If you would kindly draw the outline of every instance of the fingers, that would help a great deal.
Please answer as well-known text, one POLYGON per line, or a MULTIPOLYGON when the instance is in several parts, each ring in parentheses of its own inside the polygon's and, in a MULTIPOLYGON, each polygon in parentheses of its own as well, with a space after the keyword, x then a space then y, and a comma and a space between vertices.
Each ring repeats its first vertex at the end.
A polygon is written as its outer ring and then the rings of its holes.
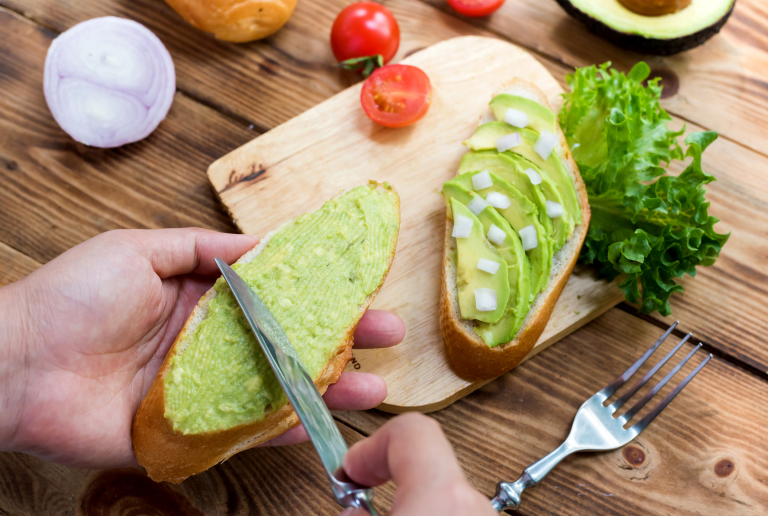
POLYGON ((111 237, 130 246, 149 260, 158 276, 162 278, 191 273, 205 275, 218 274, 218 268, 213 260, 215 256, 231 264, 258 243, 259 238, 253 235, 231 234, 196 228, 181 228, 183 229, 130 230, 111 232, 111 237))
POLYGON ((273 439, 259 445, 256 447, 263 447, 280 446, 291 445, 301 443, 309 440, 308 435, 302 424, 290 429, 273 439))
POLYGON ((359 442, 354 445, 344 459, 344 468, 350 478, 362 484, 373 486, 380 485, 391 479, 402 489, 412 486, 418 486, 423 489, 431 485, 448 483, 463 480, 463 474, 455 458, 451 447, 438 424, 432 418, 416 413, 409 413, 390 420, 368 439, 359 442))
POLYGON ((359 322, 355 331, 354 338, 354 344, 356 348, 361 349, 389 347, 399 343, 404 339, 406 332, 405 326, 402 320, 397 316, 386 311, 372 310, 368 310, 363 316, 359 322))
POLYGON ((387 386, 384 380, 376 374, 356 372, 344 372, 336 383, 329 386, 323 398, 330 410, 367 410, 375 407, 383 402, 387 394, 387 386))
MULTIPOLYGON (((439 426, 432 418, 416 413, 409 413, 392 419, 369 438, 354 444, 345 457, 343 465, 346 472, 353 480, 365 485, 376 486, 393 479, 398 489, 389 516, 421 516, 425 514, 440 514, 444 516, 489 516, 497 514, 488 499, 473 489, 466 480, 448 442, 439 426)), ((354 511, 344 516, 358 516, 354 511)))

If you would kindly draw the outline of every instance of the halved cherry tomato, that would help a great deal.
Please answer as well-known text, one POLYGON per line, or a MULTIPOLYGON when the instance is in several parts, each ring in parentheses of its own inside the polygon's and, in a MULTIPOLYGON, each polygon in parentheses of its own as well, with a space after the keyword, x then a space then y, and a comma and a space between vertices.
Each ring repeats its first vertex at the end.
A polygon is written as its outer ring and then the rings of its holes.
POLYGON ((460 14, 471 17, 482 17, 490 15, 501 7, 505 0, 448 0, 448 3, 460 14))
POLYGON ((331 46, 336 59, 340 62, 355 58, 382 55, 384 63, 389 62, 395 55, 399 46, 400 38, 400 33, 398 24, 392 13, 382 5, 371 1, 363 1, 348 6, 341 11, 334 22, 331 33, 331 46))
POLYGON ((394 128, 408 126, 420 120, 427 112, 430 106, 432 95, 432 87, 428 77, 421 69, 409 65, 396 64, 385 66, 374 71, 364 84, 361 93, 361 104, 366 114, 374 121, 384 126, 394 128))

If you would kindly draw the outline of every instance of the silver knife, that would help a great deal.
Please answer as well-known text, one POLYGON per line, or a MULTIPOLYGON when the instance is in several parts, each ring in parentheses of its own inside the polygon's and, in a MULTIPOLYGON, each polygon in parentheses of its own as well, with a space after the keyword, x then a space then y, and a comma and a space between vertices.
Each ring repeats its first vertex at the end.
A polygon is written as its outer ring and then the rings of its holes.
POLYGON ((266 306, 254 291, 233 269, 217 257, 216 262, 255 335, 276 376, 304 427, 319 455, 329 479, 334 496, 341 506, 364 509, 373 516, 378 516, 372 504, 374 493, 373 489, 352 482, 343 471, 342 462, 348 448, 340 432, 313 381, 307 372, 285 333, 266 306))

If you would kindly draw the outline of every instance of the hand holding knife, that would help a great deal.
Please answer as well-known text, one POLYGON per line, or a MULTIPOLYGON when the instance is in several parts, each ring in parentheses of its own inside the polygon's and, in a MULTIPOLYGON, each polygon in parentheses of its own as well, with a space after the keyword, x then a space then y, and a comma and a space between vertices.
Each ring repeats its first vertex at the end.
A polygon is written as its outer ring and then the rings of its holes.
POLYGON ((264 303, 247 283, 230 267, 217 257, 216 262, 243 312, 275 374, 319 455, 329 479, 334 496, 341 506, 364 509, 373 516, 378 516, 372 504, 374 493, 373 489, 356 484, 348 479, 342 468, 342 462, 348 448, 338 428, 313 381, 303 366, 287 336, 264 303))

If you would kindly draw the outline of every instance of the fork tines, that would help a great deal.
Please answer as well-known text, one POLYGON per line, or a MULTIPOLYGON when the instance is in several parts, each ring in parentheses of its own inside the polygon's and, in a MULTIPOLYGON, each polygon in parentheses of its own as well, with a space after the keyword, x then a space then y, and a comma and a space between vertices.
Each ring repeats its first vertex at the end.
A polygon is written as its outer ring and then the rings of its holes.
MULTIPOLYGON (((678 325, 677 320, 664 333, 630 368, 599 392, 606 399, 616 392, 648 359, 655 352, 678 325)), ((701 342, 692 350, 659 382, 624 414, 617 419, 625 424, 641 410, 672 378, 696 353, 702 347, 701 342)), ((639 434, 675 397, 710 360, 713 356, 710 354, 645 416, 629 429, 639 434)), ((669 361, 692 336, 689 332, 680 341, 675 347, 625 393, 607 407, 613 413, 620 408, 645 385, 645 383, 669 361)))

